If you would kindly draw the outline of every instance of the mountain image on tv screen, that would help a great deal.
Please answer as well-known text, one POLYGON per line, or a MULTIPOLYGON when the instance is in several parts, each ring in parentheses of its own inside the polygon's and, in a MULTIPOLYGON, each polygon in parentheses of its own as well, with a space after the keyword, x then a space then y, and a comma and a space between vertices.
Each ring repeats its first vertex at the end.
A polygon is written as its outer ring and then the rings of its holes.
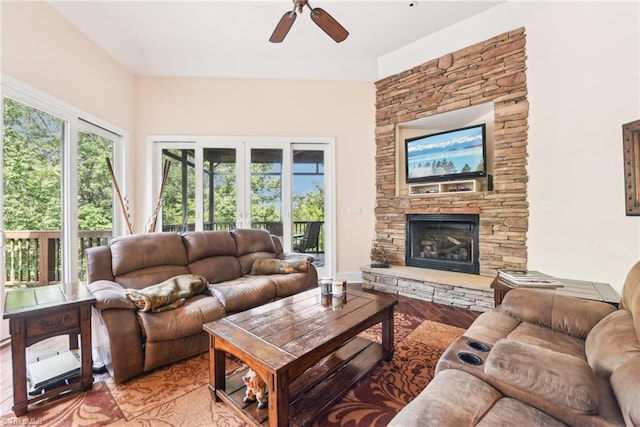
POLYGON ((414 138, 407 141, 407 180, 414 180, 429 177, 437 177, 460 174, 465 176, 484 175, 485 164, 484 159, 484 126, 480 125, 462 129, 414 138))

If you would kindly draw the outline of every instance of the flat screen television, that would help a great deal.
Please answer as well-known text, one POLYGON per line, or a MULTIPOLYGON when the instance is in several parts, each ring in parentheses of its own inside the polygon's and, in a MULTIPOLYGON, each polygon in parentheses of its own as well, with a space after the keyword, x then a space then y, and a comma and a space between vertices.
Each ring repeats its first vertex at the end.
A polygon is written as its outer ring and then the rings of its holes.
POLYGON ((486 175, 486 124, 480 124, 447 131, 405 139, 405 154, 406 176, 407 183, 443 181, 481 177, 486 175))

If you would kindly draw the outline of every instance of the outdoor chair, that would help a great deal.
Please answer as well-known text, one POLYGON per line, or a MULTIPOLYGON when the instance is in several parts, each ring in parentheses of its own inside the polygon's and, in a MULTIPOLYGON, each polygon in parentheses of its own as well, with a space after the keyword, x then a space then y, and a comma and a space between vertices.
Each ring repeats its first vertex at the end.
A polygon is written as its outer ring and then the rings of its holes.
POLYGON ((305 252, 310 249, 318 249, 320 229, 322 222, 309 222, 306 227, 305 232, 302 236, 294 237, 294 242, 293 247, 294 251, 299 252, 305 252))

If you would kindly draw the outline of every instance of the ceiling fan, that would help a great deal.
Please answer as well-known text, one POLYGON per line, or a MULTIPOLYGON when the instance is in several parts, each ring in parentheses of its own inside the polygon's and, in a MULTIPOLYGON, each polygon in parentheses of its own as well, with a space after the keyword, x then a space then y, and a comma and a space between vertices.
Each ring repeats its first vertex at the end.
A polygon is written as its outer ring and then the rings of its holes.
POLYGON ((271 43, 278 43, 282 42, 294 23, 298 13, 302 14, 305 4, 310 10, 311 19, 328 35, 334 40, 339 43, 345 40, 349 34, 347 30, 325 11, 320 8, 312 8, 309 4, 307 0, 293 0, 294 6, 293 10, 285 13, 278 23, 269 40, 271 43))

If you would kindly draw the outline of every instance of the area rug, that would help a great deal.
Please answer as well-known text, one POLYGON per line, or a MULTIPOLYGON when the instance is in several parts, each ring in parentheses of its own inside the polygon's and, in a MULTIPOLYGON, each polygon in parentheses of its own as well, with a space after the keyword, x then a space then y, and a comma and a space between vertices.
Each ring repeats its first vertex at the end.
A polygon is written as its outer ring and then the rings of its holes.
MULTIPOLYGON (((245 425, 226 404, 213 401, 208 385, 209 357, 206 353, 157 370, 124 384, 116 385, 111 378, 95 383, 91 391, 72 394, 34 407, 23 417, 15 418, 12 412, 1 417, 0 422, 5 425, 33 424, 51 426, 210 426, 234 427, 245 425)), ((437 360, 449 344, 463 333, 464 329, 454 327, 396 312, 394 319, 395 346, 396 350, 391 362, 382 362, 360 381, 338 402, 313 424, 318 427, 351 426, 356 427, 385 426, 397 412, 419 394, 432 378, 437 360)), ((380 325, 364 331, 361 335, 380 342, 380 325)), ((228 372, 242 368, 241 364, 232 361, 228 365, 228 372)))

